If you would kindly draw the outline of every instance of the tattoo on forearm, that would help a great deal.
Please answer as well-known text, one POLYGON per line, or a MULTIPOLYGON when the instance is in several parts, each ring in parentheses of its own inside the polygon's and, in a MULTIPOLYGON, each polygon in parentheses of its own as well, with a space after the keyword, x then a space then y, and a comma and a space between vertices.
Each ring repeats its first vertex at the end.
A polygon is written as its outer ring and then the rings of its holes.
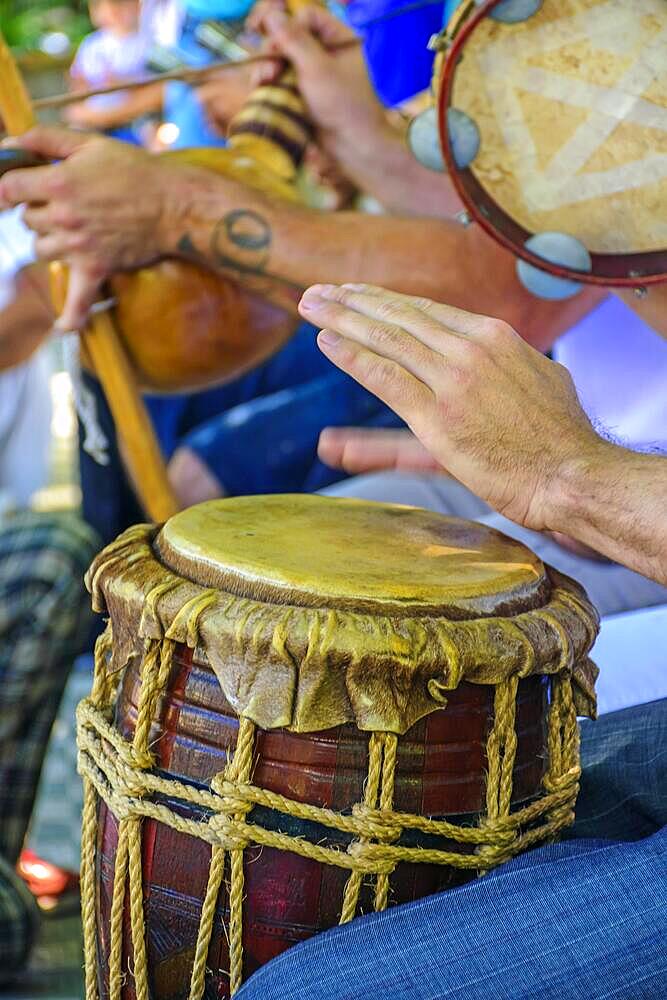
POLYGON ((268 287, 267 283, 276 281, 294 291, 294 302, 298 301, 302 289, 297 285, 279 276, 268 273, 267 269, 272 241, 272 232, 269 222, 259 213, 250 209, 233 209, 215 224, 210 240, 210 256, 198 250, 189 234, 185 233, 178 242, 177 249, 180 254, 197 263, 202 263, 224 271, 230 271, 251 279, 253 290, 261 294, 263 287, 268 287))
POLYGON ((194 245, 189 235, 186 232, 179 240, 176 247, 179 254, 181 254, 187 258, 199 263, 204 262, 204 257, 197 249, 194 245))
POLYGON ((267 221, 257 212, 244 209, 235 209, 227 214, 216 224, 211 237, 211 251, 215 264, 220 267, 234 267, 242 272, 253 274, 265 274, 268 261, 272 237, 271 229, 267 221))

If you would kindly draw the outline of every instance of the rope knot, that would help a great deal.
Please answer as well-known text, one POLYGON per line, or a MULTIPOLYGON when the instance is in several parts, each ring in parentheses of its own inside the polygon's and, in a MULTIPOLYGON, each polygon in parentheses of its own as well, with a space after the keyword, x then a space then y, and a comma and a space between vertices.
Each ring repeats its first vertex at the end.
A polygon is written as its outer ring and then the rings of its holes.
POLYGON ((232 780, 225 776, 225 771, 214 776, 211 782, 211 790, 220 796, 220 802, 215 806, 219 811, 229 816, 235 816, 240 819, 248 814, 255 804, 247 797, 247 792, 232 780))
MULTIPOLYGON (((510 815, 496 819, 492 819, 485 817, 480 820, 479 828, 490 843, 491 847, 505 848, 514 843, 518 834, 517 827, 517 823, 514 817, 510 815)), ((484 844, 478 849, 481 851, 485 850, 488 845, 484 844)))
POLYGON ((244 850, 252 842, 247 833, 241 832, 246 830, 243 820, 236 819, 224 813, 215 813, 210 818, 208 824, 215 837, 218 844, 226 850, 244 850))
POLYGON ((150 751, 135 747, 132 747, 129 754, 129 762, 130 766, 139 770, 144 771, 152 769, 155 763, 154 757, 150 751))
POLYGON ((109 807, 119 823, 123 821, 131 818, 136 815, 133 801, 125 795, 120 794, 116 794, 109 797, 108 803, 109 807))
POLYGON ((388 844, 392 843, 400 838, 403 828, 402 824, 399 819, 394 813, 388 810, 370 807, 364 803, 354 803, 352 810, 353 817, 359 821, 359 835, 388 844))
POLYGON ((513 842, 508 844, 504 843, 489 844, 476 849, 475 853, 481 869, 492 868, 507 861, 517 853, 513 842))
POLYGON ((126 765, 119 764, 117 771, 117 780, 114 782, 117 792, 120 796, 138 799, 143 798, 147 792, 146 786, 143 780, 143 774, 126 765))
POLYGON ((559 793, 570 793, 574 795, 578 792, 581 773, 580 767, 573 767, 561 774, 546 774, 543 779, 543 786, 547 792, 556 794, 559 793))
POLYGON ((391 874, 396 864, 396 860, 393 855, 395 850, 391 847, 381 844, 368 843, 364 841, 354 841, 348 846, 347 851, 352 858, 359 863, 354 867, 358 870, 371 874, 391 874))

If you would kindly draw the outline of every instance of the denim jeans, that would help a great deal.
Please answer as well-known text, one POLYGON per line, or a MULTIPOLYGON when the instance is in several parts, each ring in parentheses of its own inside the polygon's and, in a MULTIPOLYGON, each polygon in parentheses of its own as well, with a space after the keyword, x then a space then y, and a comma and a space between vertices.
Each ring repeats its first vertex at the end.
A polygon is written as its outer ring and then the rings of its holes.
POLYGON ((275 492, 300 492, 317 490, 344 477, 342 472, 325 467, 317 457, 317 444, 320 432, 326 426, 355 425, 379 427, 402 427, 402 421, 386 406, 352 379, 333 366, 317 347, 315 328, 304 323, 287 344, 271 358, 246 375, 224 386, 186 397, 148 397, 148 406, 164 452, 168 457, 178 445, 190 447, 210 467, 229 495, 275 492))
POLYGON ((584 772, 575 825, 568 840, 535 849, 465 886, 351 922, 296 946, 257 971, 237 994, 238 1000, 458 1000, 602 1000, 659 1000, 664 997, 667 971, 667 700, 612 713, 595 723, 582 723, 582 757, 584 772))

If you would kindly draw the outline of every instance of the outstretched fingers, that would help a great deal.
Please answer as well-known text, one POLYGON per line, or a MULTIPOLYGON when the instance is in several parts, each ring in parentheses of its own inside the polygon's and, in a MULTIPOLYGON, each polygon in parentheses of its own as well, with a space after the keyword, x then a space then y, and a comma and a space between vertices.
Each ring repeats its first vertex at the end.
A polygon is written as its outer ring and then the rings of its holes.
POLYGON ((398 311, 401 306, 405 307, 405 315, 414 319, 418 313, 422 323, 425 317, 439 326, 445 326, 450 333, 474 339, 482 339, 487 331, 492 330, 494 326, 501 325, 502 321, 468 311, 423 297, 409 295, 377 286, 363 283, 345 283, 339 286, 319 286, 336 289, 336 295, 339 300, 365 302, 373 299, 383 301, 388 304, 384 308, 394 308, 398 311))
POLYGON ((316 325, 337 333, 371 350, 389 361, 397 362, 416 378, 428 384, 432 380, 438 357, 429 346, 405 328, 400 316, 392 316, 381 309, 363 311, 356 302, 340 301, 319 294, 317 285, 304 294, 300 307, 302 315, 316 325))
POLYGON ((387 358, 361 345, 353 340, 340 336, 335 330, 323 329, 318 336, 318 345, 322 351, 335 365, 348 374, 392 409, 408 423, 413 419, 416 413, 426 413, 432 407, 434 399, 432 391, 398 362, 387 358))

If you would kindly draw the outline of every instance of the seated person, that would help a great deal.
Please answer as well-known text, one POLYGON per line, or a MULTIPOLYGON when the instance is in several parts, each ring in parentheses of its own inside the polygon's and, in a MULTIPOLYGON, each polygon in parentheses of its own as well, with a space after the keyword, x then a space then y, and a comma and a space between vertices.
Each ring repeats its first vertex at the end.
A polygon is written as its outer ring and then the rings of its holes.
MULTIPOLYGON (((97 29, 81 41, 70 70, 70 79, 73 92, 110 86, 129 80, 139 79, 146 74, 147 38, 139 29, 140 0, 89 0, 90 19, 97 29)), ((157 85, 129 92, 119 92, 91 97, 66 109, 65 116, 71 125, 92 130, 105 131, 108 135, 133 143, 142 142, 140 126, 146 115, 159 109, 162 101, 162 86, 157 85)))
POLYGON ((27 511, 0 516, 0 989, 25 963, 38 923, 35 903, 14 872, 25 838, 51 730, 73 660, 83 650, 90 625, 89 600, 83 585, 83 575, 99 544, 88 527, 73 515, 38 514, 27 511))
MULTIPOLYGON (((239 1000, 276 996, 325 1000, 412 1000, 416 997, 475 999, 496 995, 521 1000, 552 998, 601 1000, 606 997, 658 999, 663 994, 667 904, 663 895, 667 824, 667 699, 582 723, 582 787, 569 842, 535 849, 465 886, 357 920, 298 945, 258 970, 239 991, 239 1000)), ((321 450, 355 462, 425 468, 429 462, 451 473, 464 487, 533 537, 535 531, 563 532, 661 584, 667 585, 667 459, 661 455, 636 453, 600 438, 583 412, 568 373, 524 344, 507 324, 372 286, 315 286, 304 295, 301 313, 323 326, 318 342, 329 358, 397 408, 416 435, 383 439, 369 433, 325 435, 321 450)), ((667 285, 650 293, 654 302, 667 303, 667 285)))
MULTIPOLYGON (((392 129, 370 87, 360 52, 354 47, 331 54, 325 47, 349 37, 348 29, 316 8, 305 8, 300 16, 288 22, 276 11, 264 16, 274 45, 290 58, 299 76, 300 88, 317 123, 319 141, 358 186, 371 192, 391 210, 385 215, 363 215, 348 211, 326 214, 266 196, 224 176, 173 164, 168 170, 159 159, 100 138, 84 138, 59 131, 38 129, 21 142, 64 158, 58 166, 8 174, 0 184, 0 201, 43 200, 44 182, 57 171, 61 176, 61 193, 45 206, 29 204, 26 219, 39 230, 38 253, 68 259, 80 279, 73 286, 60 324, 76 326, 84 316, 101 278, 115 267, 136 265, 163 255, 181 255, 253 285, 252 268, 257 268, 263 293, 270 298, 272 287, 298 287, 325 275, 341 281, 353 277, 393 284, 405 293, 449 299, 458 307, 492 312, 519 329, 532 342, 545 348, 604 296, 604 292, 588 287, 572 299, 555 303, 534 299, 517 281, 513 256, 495 243, 477 226, 465 228, 451 218, 461 208, 448 178, 419 166, 405 145, 404 136, 392 129), (240 212, 259 217, 271 236, 270 249, 254 258, 225 227, 228 214, 240 212), (54 211, 77 211, 77 233, 53 223, 54 211), (95 232, 94 246, 81 251, 71 245, 87 232, 95 232), (213 245, 212 232, 227 233, 223 246, 213 245), (406 247, 410 255, 410 268, 405 266, 406 247)), ((225 452, 216 452, 220 478, 215 488, 226 492, 225 469, 244 459, 254 489, 256 485, 252 451, 240 456, 232 453, 228 467, 225 452)), ((186 485, 192 477, 192 467, 180 470, 180 481, 186 485)), ((210 468, 205 468, 203 496, 210 485, 210 468)), ((233 489, 245 492, 235 472, 233 489)), ((264 428, 261 415, 254 426, 264 428)), ((233 448, 232 424, 228 440, 233 448)), ((188 501, 201 497, 183 494, 188 501)), ((629 588, 625 600, 634 600, 629 588)))

